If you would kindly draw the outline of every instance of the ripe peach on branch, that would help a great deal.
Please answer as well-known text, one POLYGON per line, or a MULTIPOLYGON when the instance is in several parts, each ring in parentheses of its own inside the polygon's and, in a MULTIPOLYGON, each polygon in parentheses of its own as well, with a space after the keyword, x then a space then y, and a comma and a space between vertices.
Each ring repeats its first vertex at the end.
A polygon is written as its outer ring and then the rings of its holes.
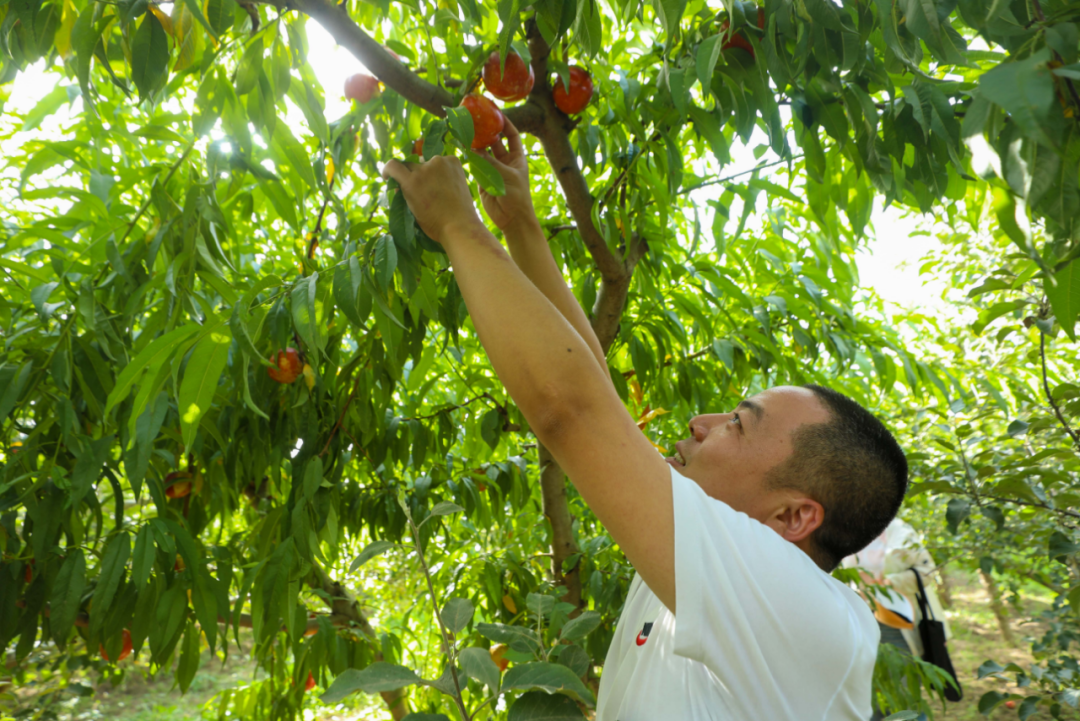
POLYGON ((569 70, 569 89, 563 82, 561 77, 557 77, 554 84, 553 97, 554 103, 560 110, 568 115, 573 115, 582 112, 590 101, 594 91, 591 75, 585 69, 578 66, 571 66, 569 70))
POLYGON ((288 347, 269 359, 273 365, 267 368, 269 376, 278 383, 290 384, 296 381, 303 371, 304 364, 296 348, 288 347))
POLYGON ((379 82, 377 78, 365 73, 358 73, 349 77, 345 82, 344 91, 345 97, 350 100, 354 100, 361 104, 367 103, 379 93, 379 82))
POLYGON ((469 94, 461 101, 461 106, 467 109, 473 119, 474 134, 472 144, 474 150, 486 149, 495 143, 505 126, 505 119, 500 109, 488 98, 479 94, 469 94))
POLYGON ((510 53, 506 56, 503 70, 500 74, 500 56, 498 51, 493 51, 483 67, 482 76, 486 89, 495 97, 501 100, 511 102, 521 100, 528 96, 534 86, 535 78, 532 68, 516 53, 510 53))

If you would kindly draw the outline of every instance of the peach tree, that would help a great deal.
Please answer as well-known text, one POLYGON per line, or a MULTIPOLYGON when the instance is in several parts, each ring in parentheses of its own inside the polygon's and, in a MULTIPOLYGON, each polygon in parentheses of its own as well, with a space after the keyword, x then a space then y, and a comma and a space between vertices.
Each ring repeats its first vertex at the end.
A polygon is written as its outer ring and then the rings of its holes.
POLYGON ((379 694, 393 718, 579 718, 595 700, 597 678, 632 571, 506 396, 476 340, 445 254, 416 227, 400 194, 380 179, 379 165, 391 158, 459 154, 478 188, 501 193, 499 175, 472 147, 479 126, 463 107, 492 52, 521 56, 535 76, 528 96, 500 110, 527 136, 536 205, 558 263, 590 317, 627 407, 659 447, 678 439, 688 418, 775 383, 826 382, 880 410, 902 403, 948 407, 967 380, 946 373, 950 360, 911 351, 860 287, 854 260, 876 202, 955 215, 980 209, 993 231, 982 241, 1038 296, 1032 323, 1048 337, 1073 333, 1080 305, 1076 118, 1080 108, 1076 3, 961 0, 768 0, 764 2, 516 0, 287 1, 10 0, 0 6, 0 139, 5 149, 0 265, 0 639, 10 674, 36 689, 34 712, 44 714, 74 691, 76 673, 117 681, 134 667, 171 674, 185 691, 206 657, 224 658, 246 638, 265 674, 215 700, 215 714, 294 719, 304 705, 357 702, 353 692, 379 694), (343 88, 324 87, 308 59, 313 19, 382 85, 331 116, 343 88), (555 103, 577 67, 590 73, 595 95, 571 117, 555 103))

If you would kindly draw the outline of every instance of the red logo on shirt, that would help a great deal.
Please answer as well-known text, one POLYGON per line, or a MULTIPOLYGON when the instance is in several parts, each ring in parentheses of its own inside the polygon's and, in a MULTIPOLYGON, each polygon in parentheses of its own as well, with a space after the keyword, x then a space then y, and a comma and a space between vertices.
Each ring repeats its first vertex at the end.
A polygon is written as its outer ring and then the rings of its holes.
POLYGON ((639 633, 636 638, 636 646, 642 646, 646 643, 654 623, 648 622, 643 625, 643 629, 639 633))

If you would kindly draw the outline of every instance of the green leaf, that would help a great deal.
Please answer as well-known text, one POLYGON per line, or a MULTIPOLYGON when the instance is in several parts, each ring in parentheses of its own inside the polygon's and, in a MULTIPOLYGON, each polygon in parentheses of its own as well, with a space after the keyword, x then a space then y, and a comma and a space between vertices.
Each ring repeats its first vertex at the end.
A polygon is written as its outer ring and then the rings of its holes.
POLYGON ((373 266, 375 278, 380 289, 387 290, 391 287, 394 272, 397 266, 398 260, 397 250, 392 236, 383 234, 376 242, 373 254, 373 266))
POLYGON ((414 216, 409 208, 403 192, 399 190, 393 193, 393 197, 390 202, 389 223, 390 232, 396 244, 407 251, 414 246, 416 228, 414 216))
POLYGON ((131 77, 139 91, 140 99, 146 99, 164 81, 168 71, 169 50, 168 45, 168 36, 161 24, 153 13, 147 11, 135 35, 131 49, 131 77))
POLYGON ((317 190, 317 184, 308 151, 304 147, 293 135, 286 124, 282 123, 275 128, 271 145, 276 163, 291 167, 311 190, 317 190))
POLYGON ((696 56, 696 67, 698 78, 704 91, 709 91, 716 64, 721 54, 723 35, 718 33, 702 41, 698 46, 696 56))
POLYGON ((484 413, 481 419, 481 436, 486 443, 494 450, 498 445, 500 435, 503 422, 502 414, 499 410, 493 408, 484 413))
POLYGON ((1058 322, 1070 339, 1076 341, 1075 330, 1076 321, 1080 311, 1080 257, 1073 260, 1067 265, 1052 276, 1052 281, 1045 283, 1045 291, 1058 322))
POLYGON ((362 670, 347 669, 335 679, 327 691, 320 696, 320 700, 325 704, 337 703, 351 694, 358 691, 371 694, 394 690, 423 682, 411 669, 384 662, 374 662, 362 670))
POLYGON ((585 718, 584 714, 573 700, 565 696, 557 695, 553 696, 539 691, 532 691, 523 695, 515 701, 508 711, 507 721, 578 721, 585 718))
POLYGON ((215 29, 210 23, 204 14, 201 4, 198 0, 184 0, 184 4, 195 18, 207 31, 215 40, 218 40, 218 34, 215 29))
POLYGON ((986 717, 1000 704, 1008 698, 1008 695, 995 691, 990 691, 979 698, 978 705, 978 711, 986 717))
POLYGON ((499 0, 496 7, 501 26, 498 38, 498 45, 501 56, 505 56, 520 25, 520 19, 521 9, 518 0, 499 0))
POLYGON ((936 0, 899 0, 899 6, 904 14, 907 29, 923 41, 938 60, 944 63, 966 65, 967 61, 963 54, 965 47, 961 38, 948 24, 948 19, 939 16, 936 0))
POLYGON ((411 713, 403 717, 402 721, 452 721, 449 717, 443 714, 415 713, 411 713))
POLYGON ((982 96, 1003 108, 1029 137, 1054 145, 1044 130, 1048 117, 1055 104, 1054 83, 1046 64, 1049 58, 1049 50, 1043 49, 1022 60, 1004 63, 984 73, 979 79, 979 89, 982 96))
POLYGON ((956 534, 958 530, 959 523, 970 515, 971 501, 966 498, 953 498, 947 503, 946 517, 948 528, 951 533, 956 534))
POLYGON ((150 576, 155 561, 156 547, 151 537, 150 526, 144 525, 139 531, 136 537, 132 562, 132 574, 131 579, 137 591, 142 591, 150 576))
POLYGON ((603 26, 599 3, 595 0, 578 0, 577 7, 577 15, 574 26, 574 40, 587 56, 594 57, 603 47, 603 26))
POLYGON ((471 149, 467 151, 468 165, 471 173, 480 185, 480 187, 492 196, 500 197, 506 194, 505 181, 501 174, 487 158, 471 149))
POLYGON ((81 449, 76 454, 77 460, 70 476, 70 485, 71 489, 69 499, 71 507, 78 508, 82 500, 102 473, 102 468, 108 458, 115 438, 110 435, 91 442, 88 449, 81 449))
POLYGON ((351 257, 347 265, 339 265, 335 270, 333 282, 333 294, 336 307, 340 309, 355 328, 363 328, 370 310, 370 300, 367 304, 367 313, 361 313, 358 294, 361 284, 362 274, 356 257, 351 257))
POLYGON ((1026 434, 1029 428, 1029 424, 1021 419, 1017 419, 1010 422, 1006 430, 1006 434, 1013 438, 1017 438, 1026 434))
POLYGON ((53 639, 62 649, 77 616, 86 584, 86 561, 82 550, 77 547, 67 550, 67 555, 54 582, 50 604, 50 626, 53 639))
POLYGON ((475 680, 487 686, 495 693, 499 691, 501 673, 498 667, 492 659, 488 649, 473 647, 463 649, 459 654, 458 658, 465 673, 475 680))
POLYGON ((432 518, 444 515, 448 515, 464 511, 464 508, 451 502, 444 501, 438 503, 430 510, 429 514, 424 520, 424 522, 432 518))
POLYGON ((582 614, 566 623, 561 630, 560 637, 563 640, 577 640, 583 638, 600 625, 601 619, 600 614, 594 611, 585 611, 582 614))
POLYGON ((254 345, 245 322, 243 308, 247 306, 247 302, 239 301, 234 304, 229 323, 233 339, 237 342, 238 347, 245 356, 267 367, 274 367, 273 363, 262 355, 254 345))
POLYGON ((18 370, 6 369, 7 373, 6 386, 0 396, 0 423, 4 422, 17 404, 30 375, 33 365, 32 361, 27 360, 18 370))
POLYGON ((588 653, 578 645, 572 644, 559 646, 559 651, 557 661, 559 664, 570 668, 573 673, 579 677, 584 677, 588 671, 591 661, 588 653))
POLYGON ((447 119, 451 132, 463 147, 467 149, 471 148, 474 135, 474 127, 472 117, 467 109, 461 106, 447 109, 447 119))
POLYGON ((25 117, 20 130, 24 132, 36 129, 46 118, 54 113, 65 103, 71 101, 67 90, 69 86, 63 85, 58 83, 54 89, 42 97, 25 117))
POLYGON ((579 678, 566 666, 544 662, 517 664, 506 672, 503 682, 503 689, 530 690, 541 690, 550 693, 562 693, 591 706, 595 704, 594 696, 579 678))
POLYGON ((680 20, 686 7, 686 0, 653 0, 653 6, 665 34, 665 43, 667 47, 671 47, 678 33, 680 20))
POLYGON ((472 619, 474 614, 474 608, 473 604, 469 599, 463 598, 451 598, 445 603, 440 615, 440 619, 450 633, 456 634, 466 627, 472 619))
MULTIPOLYGON (((150 368, 152 372, 166 362, 187 338, 202 329, 197 323, 191 323, 174 330, 152 341, 130 362, 123 368, 118 377, 116 383, 107 400, 104 414, 108 415, 111 409, 126 398, 144 370, 150 368)), ((140 415, 143 409, 137 408, 132 410, 135 416, 140 415)))
POLYGON ((1070 538, 1060 531, 1055 530, 1051 535, 1048 542, 1048 555, 1050 559, 1066 563, 1067 557, 1076 554, 1080 549, 1080 544, 1075 543, 1070 538))
POLYGON ((186 693, 197 672, 200 662, 200 632, 194 623, 189 622, 185 630, 181 646, 181 654, 176 669, 176 679, 182 693, 186 693))
POLYGON ((92 635, 97 632, 110 608, 114 596, 124 576, 125 568, 130 552, 130 537, 126 531, 121 531, 111 539, 105 548, 90 610, 92 635))
POLYGON ((361 566, 371 559, 380 555, 397 545, 393 542, 384 540, 377 540, 367 545, 350 565, 349 570, 349 574, 353 573, 361 566))
POLYGON ((235 76, 235 92, 237 96, 243 96, 249 94, 256 86, 262 69, 264 50, 264 43, 262 35, 256 35, 248 45, 244 52, 235 76))
POLYGON ((226 328, 220 327, 205 336, 196 344, 187 363, 178 395, 178 405, 183 441, 188 448, 192 447, 201 419, 210 408, 221 376, 227 362, 229 349, 232 339, 226 328))
POLYGON ((506 644, 513 650, 522 653, 532 653, 540 649, 542 645, 536 634, 532 629, 498 623, 493 624, 485 623, 478 623, 476 628, 481 635, 493 641, 506 644))
POLYGON ((244 355, 242 360, 241 379, 242 391, 245 405, 260 417, 266 420, 270 420, 269 416, 257 405, 251 395, 249 379, 250 359, 249 355, 244 355))
POLYGON ((297 281, 291 292, 291 307, 293 323, 308 352, 315 352, 319 347, 319 332, 316 308, 318 273, 316 272, 306 278, 297 281))

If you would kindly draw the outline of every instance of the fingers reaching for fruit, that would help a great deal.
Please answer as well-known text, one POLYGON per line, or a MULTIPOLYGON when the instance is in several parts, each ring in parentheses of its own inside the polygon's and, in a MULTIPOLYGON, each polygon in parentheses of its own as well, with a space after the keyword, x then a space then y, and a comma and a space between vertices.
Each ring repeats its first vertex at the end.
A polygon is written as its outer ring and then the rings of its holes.
POLYGON ((437 156, 426 162, 419 164, 390 160, 381 171, 384 178, 392 178, 397 181, 416 220, 427 235, 437 242, 442 243, 448 230, 457 226, 465 227, 481 224, 460 161, 455 157, 437 156))
POLYGON ((503 178, 506 192, 501 196, 493 196, 481 188, 480 194, 483 207, 494 224, 505 231, 520 223, 534 221, 535 213, 529 187, 528 165, 520 134, 508 119, 503 132, 508 147, 504 147, 500 141, 491 146, 490 151, 481 151, 491 162, 503 178))

